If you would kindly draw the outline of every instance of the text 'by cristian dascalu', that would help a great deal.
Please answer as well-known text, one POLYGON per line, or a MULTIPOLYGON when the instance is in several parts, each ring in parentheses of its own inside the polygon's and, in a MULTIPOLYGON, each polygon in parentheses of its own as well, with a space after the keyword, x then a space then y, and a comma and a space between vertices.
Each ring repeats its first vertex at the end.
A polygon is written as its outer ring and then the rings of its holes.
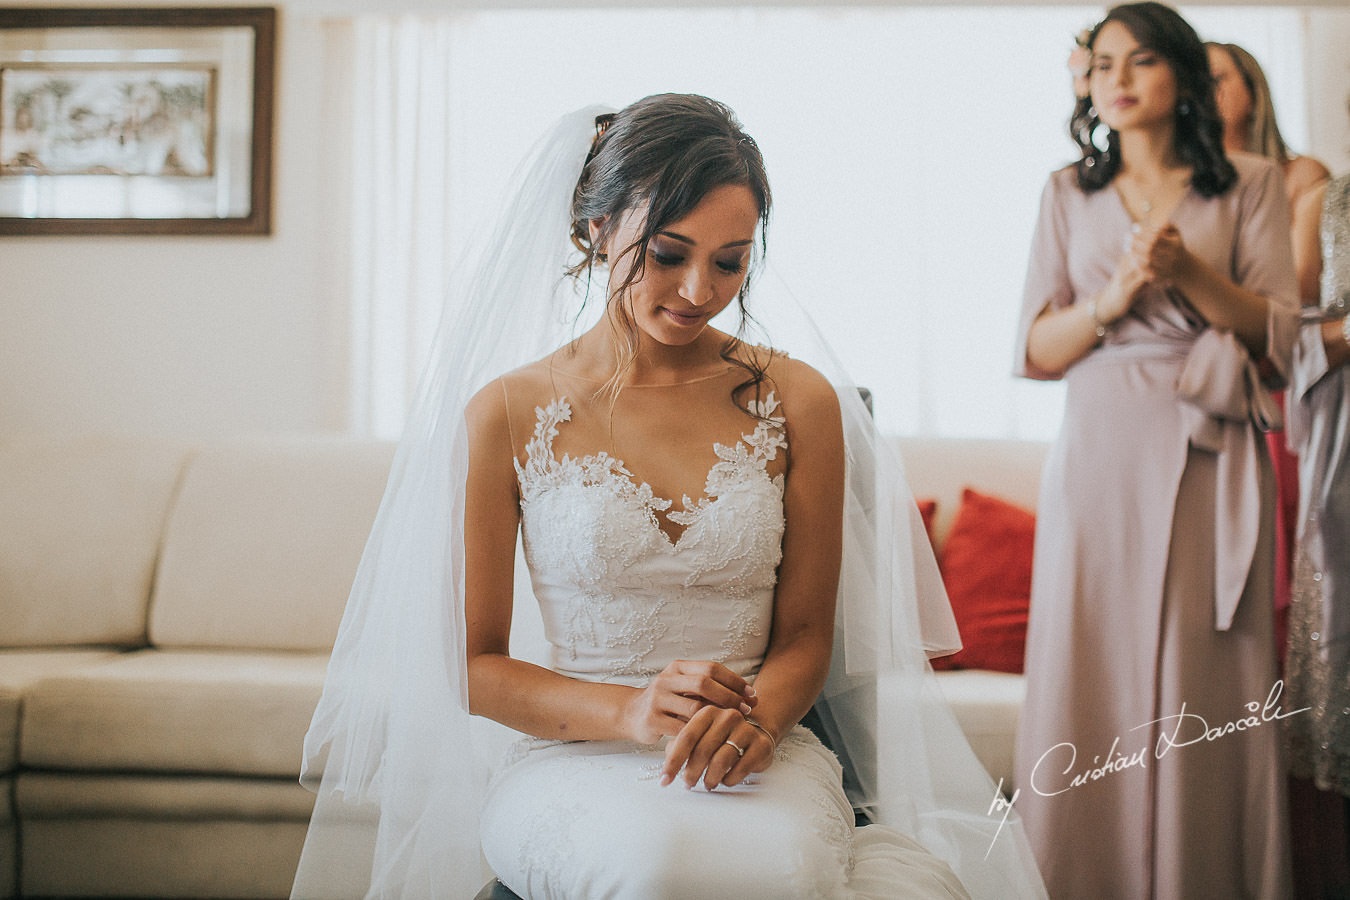
MULTIPOLYGON (((1204 717, 1188 711, 1184 701, 1178 713, 1158 718, 1133 727, 1131 732, 1158 725, 1158 738, 1151 754, 1147 745, 1129 754, 1119 751, 1121 738, 1117 735, 1106 754, 1094 756, 1091 765, 1078 769, 1079 749, 1073 742, 1060 742, 1044 752, 1033 767, 1029 777, 1030 789, 1042 797, 1052 797, 1132 768, 1147 768, 1148 759, 1161 760, 1170 752, 1200 743, 1216 741, 1235 733, 1252 730, 1306 711, 1309 707, 1285 712, 1280 707, 1284 681, 1277 679, 1264 702, 1254 701, 1245 704, 1246 715, 1212 727, 1204 717)), ((1003 814, 994 840, 1002 831, 1021 792, 1019 787, 1009 799, 1003 795, 1003 782, 1000 778, 993 803, 988 810, 989 815, 1003 814)))

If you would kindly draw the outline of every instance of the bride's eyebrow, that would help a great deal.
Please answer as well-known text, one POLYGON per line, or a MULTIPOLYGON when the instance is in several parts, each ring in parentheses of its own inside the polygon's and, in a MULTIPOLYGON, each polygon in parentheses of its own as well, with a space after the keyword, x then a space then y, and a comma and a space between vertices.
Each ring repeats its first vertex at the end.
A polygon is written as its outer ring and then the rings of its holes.
MULTIPOLYGON (((663 230, 656 233, 657 234, 692 246, 698 244, 693 239, 672 231, 663 230)), ((720 249, 725 249, 735 247, 747 246, 753 243, 753 239, 743 239, 725 243, 720 249)))

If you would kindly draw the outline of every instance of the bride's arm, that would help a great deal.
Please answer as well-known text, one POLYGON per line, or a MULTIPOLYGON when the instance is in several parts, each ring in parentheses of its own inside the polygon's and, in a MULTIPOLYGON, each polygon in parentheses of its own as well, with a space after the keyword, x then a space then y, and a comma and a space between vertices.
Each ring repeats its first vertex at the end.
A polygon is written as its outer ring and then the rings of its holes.
POLYGON ((703 708, 669 745, 663 774, 672 777, 683 768, 683 781, 691 786, 701 780, 708 788, 739 783, 748 774, 765 769, 772 761, 773 741, 793 727, 810 708, 826 682, 832 648, 835 605, 841 561, 845 461, 840 410, 834 389, 820 374, 804 364, 787 359, 788 377, 781 377, 783 412, 788 422, 789 464, 784 500, 785 526, 768 650, 753 687, 758 700, 753 716, 773 738, 747 725, 738 710, 703 708), (742 756, 720 750, 728 739, 747 750, 742 756))
POLYGON ((495 381, 473 398, 466 411, 469 446, 469 467, 464 514, 466 653, 470 711, 535 736, 565 740, 629 738, 648 744, 678 732, 692 714, 708 703, 748 709, 745 681, 724 667, 712 662, 683 662, 672 664, 645 691, 621 685, 582 682, 509 656, 516 537, 519 523, 519 498, 514 463, 514 448, 502 386, 495 381))

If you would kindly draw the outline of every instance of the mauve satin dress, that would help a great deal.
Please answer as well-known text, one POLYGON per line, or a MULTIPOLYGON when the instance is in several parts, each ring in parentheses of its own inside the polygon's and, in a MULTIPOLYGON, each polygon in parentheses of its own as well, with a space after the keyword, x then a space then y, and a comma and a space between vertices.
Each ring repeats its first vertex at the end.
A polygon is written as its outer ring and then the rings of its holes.
MULTIPOLYGON (((1277 417, 1252 357, 1230 333, 1212 329, 1177 291, 1149 285, 1099 346, 1065 371, 1067 397, 1062 429, 1046 463, 1040 493, 1026 664, 1027 696, 1018 736, 1016 800, 1053 900, 1282 898, 1290 892, 1286 802, 1277 715, 1283 715, 1272 632, 1274 481, 1264 439, 1253 421, 1277 417)), ((1297 291, 1289 239, 1289 212, 1279 168, 1255 156, 1234 155, 1239 182, 1218 198, 1188 192, 1171 217, 1188 249, 1219 272, 1271 301, 1269 340, 1261 370, 1286 372, 1296 329, 1297 291)), ((1031 378, 1054 378, 1024 360, 1028 330, 1040 311, 1087 300, 1107 285, 1133 226, 1114 186, 1085 194, 1068 168, 1053 173, 1044 192, 1029 265, 1017 349, 1016 373, 1031 378)))

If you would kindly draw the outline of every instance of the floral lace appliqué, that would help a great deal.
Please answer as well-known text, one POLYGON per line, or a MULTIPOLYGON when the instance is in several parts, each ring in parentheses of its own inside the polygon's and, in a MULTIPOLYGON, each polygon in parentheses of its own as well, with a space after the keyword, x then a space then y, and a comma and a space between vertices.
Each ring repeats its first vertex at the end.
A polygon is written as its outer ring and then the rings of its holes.
MULTIPOLYGON (((775 753, 775 766, 796 768, 799 777, 816 785, 810 801, 813 808, 809 821, 822 845, 830 850, 840 871, 846 875, 851 874, 856 864, 856 849, 854 843, 854 824, 840 785, 842 771, 835 755, 820 744, 819 740, 804 729, 798 728, 788 733, 778 743, 775 753)), ((803 884, 812 884, 812 894, 825 897, 805 872, 801 877, 803 884)))
POLYGON ((536 410, 536 425, 522 461, 515 460, 520 489, 525 550, 546 621, 546 631, 564 669, 580 677, 648 679, 674 658, 746 659, 762 651, 781 552, 783 476, 770 477, 766 466, 787 444, 777 399, 772 395, 748 408, 758 419, 754 429, 733 446, 713 445, 717 459, 705 480, 705 497, 695 502, 685 495, 682 509, 671 512, 672 500, 655 496, 649 484, 636 481, 623 462, 605 452, 556 458, 552 449, 560 424, 571 420, 572 408, 563 396, 536 410), (661 529, 658 513, 684 529, 674 540, 661 529))
MULTIPOLYGON (((767 476, 766 463, 776 458, 777 451, 788 446, 785 434, 786 421, 781 415, 774 415, 780 405, 772 391, 764 401, 751 401, 746 408, 760 420, 751 434, 742 434, 741 442, 729 447, 718 443, 714 443, 714 452, 720 460, 710 470, 705 483, 705 496, 696 503, 686 494, 682 499, 683 510, 668 513, 667 517, 670 521, 687 527, 693 525, 700 513, 717 498, 743 484, 745 479, 757 473, 767 476)), ((784 485, 783 475, 778 475, 771 480, 782 492, 784 485)))
POLYGON ((523 467, 517 459, 515 466, 522 490, 522 498, 559 483, 604 484, 646 509, 652 515, 652 523, 656 525, 655 512, 668 510, 673 501, 654 497, 652 489, 645 483, 636 483, 621 461, 612 457, 605 451, 576 458, 565 455, 559 460, 553 460, 552 443, 558 432, 558 425, 571 419, 571 407, 563 396, 543 408, 536 408, 537 420, 532 439, 527 444, 527 459, 523 467))

